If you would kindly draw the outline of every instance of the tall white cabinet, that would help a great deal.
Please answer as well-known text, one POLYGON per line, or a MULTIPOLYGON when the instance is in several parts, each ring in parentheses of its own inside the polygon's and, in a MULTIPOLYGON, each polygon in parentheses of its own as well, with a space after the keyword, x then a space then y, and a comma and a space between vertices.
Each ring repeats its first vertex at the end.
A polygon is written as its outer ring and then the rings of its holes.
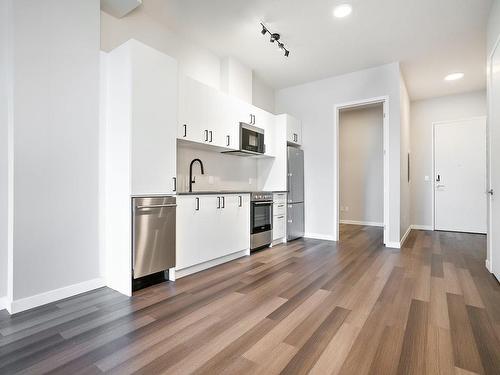
POLYGON ((105 172, 104 195, 105 212, 104 217, 106 258, 105 274, 108 286, 126 295, 131 295, 131 253, 131 197, 139 195, 169 195, 175 193, 176 185, 176 151, 178 92, 178 72, 177 63, 174 59, 135 40, 129 40, 106 55, 106 119, 103 133, 105 138, 104 147, 105 172))

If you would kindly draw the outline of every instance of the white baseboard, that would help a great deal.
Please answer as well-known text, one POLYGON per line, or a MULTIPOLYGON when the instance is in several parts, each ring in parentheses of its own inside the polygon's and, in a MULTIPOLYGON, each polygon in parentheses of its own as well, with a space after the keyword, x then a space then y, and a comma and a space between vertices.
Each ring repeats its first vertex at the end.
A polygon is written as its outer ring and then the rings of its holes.
POLYGON ((411 227, 411 229, 420 230, 424 230, 433 231, 433 229, 432 225, 422 225, 412 224, 411 227))
POLYGON ((485 265, 487 269, 491 274, 492 272, 492 271, 490 263, 488 259, 485 260, 485 265))
POLYGON ((407 229, 407 230, 403 236, 400 241, 400 248, 402 248, 409 234, 413 228, 412 229, 412 225, 410 225, 407 229))
POLYGON ((400 249, 401 247, 401 243, 399 242, 387 242, 385 245, 385 247, 390 248, 400 249))
POLYGON ((0 310, 7 309, 8 309, 9 306, 8 299, 7 297, 0 297, 0 310))
POLYGON ((12 301, 10 308, 7 306, 8 311, 12 314, 18 313, 30 309, 40 306, 66 298, 74 296, 78 294, 90 291, 105 286, 105 282, 101 277, 76 284, 53 290, 28 297, 12 301))
POLYGON ((181 269, 175 269, 175 278, 176 280, 189 275, 199 272, 218 265, 231 261, 235 259, 250 255, 250 250, 248 249, 231 254, 212 260, 199 264, 185 268, 181 269))
POLYGON ((334 237, 335 236, 329 235, 320 234, 314 233, 306 233, 304 236, 304 237, 314 239, 332 241, 336 241, 334 237))
POLYGON ((383 227, 384 225, 383 223, 377 222, 364 221, 346 220, 340 220, 341 225, 342 224, 359 225, 368 226, 383 227))

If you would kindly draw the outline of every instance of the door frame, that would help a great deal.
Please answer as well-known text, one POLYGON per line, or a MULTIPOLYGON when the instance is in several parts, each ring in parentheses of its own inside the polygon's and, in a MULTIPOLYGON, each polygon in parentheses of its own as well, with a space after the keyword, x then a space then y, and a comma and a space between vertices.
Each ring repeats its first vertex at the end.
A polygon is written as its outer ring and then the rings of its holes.
MULTIPOLYGON (((432 185, 432 231, 436 230, 435 227, 435 218, 436 214, 435 209, 435 174, 435 138, 436 126, 444 124, 449 124, 462 122, 472 120, 485 119, 487 123, 487 116, 475 116, 471 117, 450 120, 438 121, 432 123, 432 159, 431 157, 432 169, 431 167, 432 173, 431 179, 432 185)), ((486 153, 487 167, 486 165, 487 178, 486 185, 488 185, 488 158, 489 154, 488 139, 487 135, 486 144, 486 153)), ((486 126, 486 134, 488 134, 488 129, 486 126)), ((488 202, 487 206, 490 204, 488 202)), ((487 228, 488 230, 488 223, 487 228)), ((488 216, 488 210, 487 213, 488 216)))
MULTIPOLYGON (((496 40, 491 52, 488 57, 487 78, 487 115, 486 124, 487 146, 487 188, 488 190, 492 189, 491 182, 491 136, 490 132, 491 126, 490 122, 493 104, 493 101, 491 96, 493 75, 492 74, 493 64, 492 64, 494 56, 500 44, 500 33, 496 40)), ((486 267, 490 273, 493 273, 492 264, 493 253, 492 249, 493 249, 492 223, 492 197, 488 193, 487 212, 487 257, 485 263, 486 267)))
POLYGON ((334 241, 339 241, 340 223, 340 175, 339 171, 340 167, 340 152, 339 148, 340 144, 339 136, 340 114, 340 110, 367 106, 373 104, 382 104, 383 108, 383 149, 384 157, 383 161, 384 179, 384 204, 383 215, 384 231, 383 240, 384 244, 388 244, 390 237, 389 215, 390 193, 389 174, 390 176, 389 161, 389 96, 380 96, 378 97, 368 98, 334 105, 334 144, 335 148, 334 157, 334 177, 336 192, 334 202, 334 241))

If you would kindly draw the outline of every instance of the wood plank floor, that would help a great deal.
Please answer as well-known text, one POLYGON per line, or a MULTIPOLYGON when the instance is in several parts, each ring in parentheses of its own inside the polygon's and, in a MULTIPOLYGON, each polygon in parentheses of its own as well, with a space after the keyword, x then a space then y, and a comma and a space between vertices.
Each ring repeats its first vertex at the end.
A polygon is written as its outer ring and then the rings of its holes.
POLYGON ((278 246, 179 280, 143 290, 130 299, 104 288, 10 317, 5 311, 0 311, 0 374, 190 374, 449 374, 500 374, 500 285, 485 269, 486 238, 480 235, 439 232, 412 231, 402 251, 383 248, 381 228, 342 225, 340 243, 305 239, 278 246))

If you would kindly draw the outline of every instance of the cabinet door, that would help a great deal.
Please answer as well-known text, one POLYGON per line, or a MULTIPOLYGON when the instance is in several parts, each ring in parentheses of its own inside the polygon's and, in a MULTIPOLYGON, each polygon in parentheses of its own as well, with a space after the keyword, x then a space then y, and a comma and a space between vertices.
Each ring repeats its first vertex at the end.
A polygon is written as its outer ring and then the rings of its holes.
POLYGON ((273 221, 273 241, 279 239, 283 238, 285 237, 286 227, 286 222, 285 215, 284 214, 280 215, 274 216, 273 221))
POLYGON ((223 235, 227 241, 225 249, 223 252, 226 255, 239 251, 249 249, 250 245, 250 202, 248 194, 244 194, 240 195, 225 195, 224 224, 223 235))
POLYGON ((274 115, 268 112, 261 109, 257 109, 255 116, 255 126, 262 128, 265 132, 265 143, 266 147, 265 154, 269 156, 275 156, 276 152, 275 133, 275 128, 274 115))
POLYGON ((176 269, 183 269, 209 260, 214 259, 215 245, 217 240, 214 234, 214 222, 216 202, 216 196, 177 196, 177 237, 176 254, 177 258, 176 269))
POLYGON ((138 42, 133 42, 130 59, 132 78, 131 116, 132 120, 130 145, 131 179, 131 186, 132 194, 170 194, 175 191, 176 163, 176 144, 178 96, 177 89, 177 62, 168 56, 138 42))
POLYGON ((206 116, 207 106, 208 104, 206 100, 207 92, 207 88, 202 84, 186 76, 182 76, 179 81, 179 99, 178 122, 178 133, 177 138, 196 142, 205 142, 204 125, 204 119, 206 116))
POLYGON ((294 144, 301 145, 302 143, 302 132, 301 125, 300 121, 295 118, 291 116, 287 115, 287 141, 294 144))

